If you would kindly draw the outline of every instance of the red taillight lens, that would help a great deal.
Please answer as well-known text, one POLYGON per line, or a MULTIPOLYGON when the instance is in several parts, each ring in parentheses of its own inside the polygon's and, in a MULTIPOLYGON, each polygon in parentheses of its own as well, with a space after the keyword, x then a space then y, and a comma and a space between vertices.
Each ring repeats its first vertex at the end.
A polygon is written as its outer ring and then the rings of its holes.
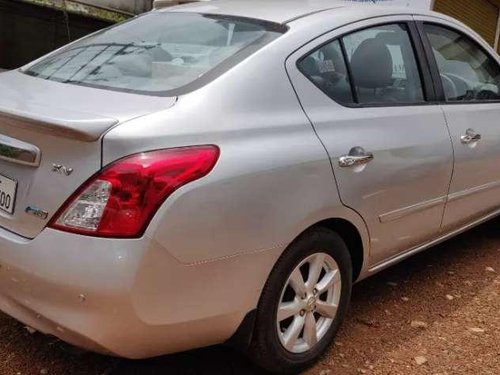
POLYGON ((214 168, 219 156, 219 147, 209 145, 156 151, 138 154, 120 160, 108 166, 84 184, 63 206, 50 222, 49 227, 69 232, 102 237, 127 238, 140 237, 161 204, 176 190, 184 185, 207 175, 214 168))

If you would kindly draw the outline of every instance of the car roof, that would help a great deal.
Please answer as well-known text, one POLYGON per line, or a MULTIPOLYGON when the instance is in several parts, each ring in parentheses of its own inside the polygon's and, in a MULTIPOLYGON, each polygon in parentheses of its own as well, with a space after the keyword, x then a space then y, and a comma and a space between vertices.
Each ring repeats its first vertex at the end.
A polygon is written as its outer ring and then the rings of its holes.
POLYGON ((359 5, 352 1, 338 0, 217 0, 213 1, 203 1, 177 6, 166 8, 161 12, 188 12, 246 17, 283 24, 308 15, 327 10, 349 6, 359 5))

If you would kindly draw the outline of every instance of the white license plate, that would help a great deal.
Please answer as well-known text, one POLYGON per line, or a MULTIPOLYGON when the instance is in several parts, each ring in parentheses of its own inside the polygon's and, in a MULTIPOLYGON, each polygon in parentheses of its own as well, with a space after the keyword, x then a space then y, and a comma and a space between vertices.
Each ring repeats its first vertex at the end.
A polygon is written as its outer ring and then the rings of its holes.
POLYGON ((15 202, 17 187, 17 181, 11 179, 5 176, 0 175, 0 209, 12 215, 14 211, 15 202))

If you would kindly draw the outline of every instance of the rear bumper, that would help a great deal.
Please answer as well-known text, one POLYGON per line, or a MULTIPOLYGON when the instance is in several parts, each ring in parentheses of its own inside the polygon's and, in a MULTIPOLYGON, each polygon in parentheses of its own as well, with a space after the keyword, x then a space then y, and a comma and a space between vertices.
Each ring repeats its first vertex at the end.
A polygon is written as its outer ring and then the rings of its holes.
POLYGON ((167 250, 148 238, 133 240, 111 240, 79 236, 46 229, 35 240, 27 240, 0 229, 0 309, 22 322, 42 332, 56 336, 69 343, 95 351, 130 358, 144 358, 221 343, 233 335, 247 313, 255 307, 268 270, 262 264, 272 265, 274 252, 232 258, 199 265, 183 265, 170 255, 167 250), (245 277, 246 272, 254 273, 252 281, 242 284, 226 281, 239 276, 245 277))

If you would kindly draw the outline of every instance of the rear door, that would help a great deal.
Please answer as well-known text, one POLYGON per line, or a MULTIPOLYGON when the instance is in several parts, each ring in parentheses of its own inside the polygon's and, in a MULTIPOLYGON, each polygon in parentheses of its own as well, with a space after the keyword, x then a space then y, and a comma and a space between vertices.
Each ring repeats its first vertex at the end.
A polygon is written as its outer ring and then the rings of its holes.
POLYGON ((435 77, 454 148, 455 158, 455 167, 443 223, 443 230, 448 231, 500 209, 500 71, 499 58, 489 46, 473 34, 465 33, 455 24, 428 17, 419 17, 419 27, 428 51, 429 59, 434 66, 435 77))
POLYGON ((329 153, 343 204, 354 209, 364 218, 370 232, 372 265, 426 242, 438 235, 453 167, 453 153, 443 114, 439 106, 431 103, 434 96, 429 71, 418 62, 423 54, 411 16, 398 16, 360 22, 322 36, 297 52, 287 61, 287 68, 302 105, 329 153))

